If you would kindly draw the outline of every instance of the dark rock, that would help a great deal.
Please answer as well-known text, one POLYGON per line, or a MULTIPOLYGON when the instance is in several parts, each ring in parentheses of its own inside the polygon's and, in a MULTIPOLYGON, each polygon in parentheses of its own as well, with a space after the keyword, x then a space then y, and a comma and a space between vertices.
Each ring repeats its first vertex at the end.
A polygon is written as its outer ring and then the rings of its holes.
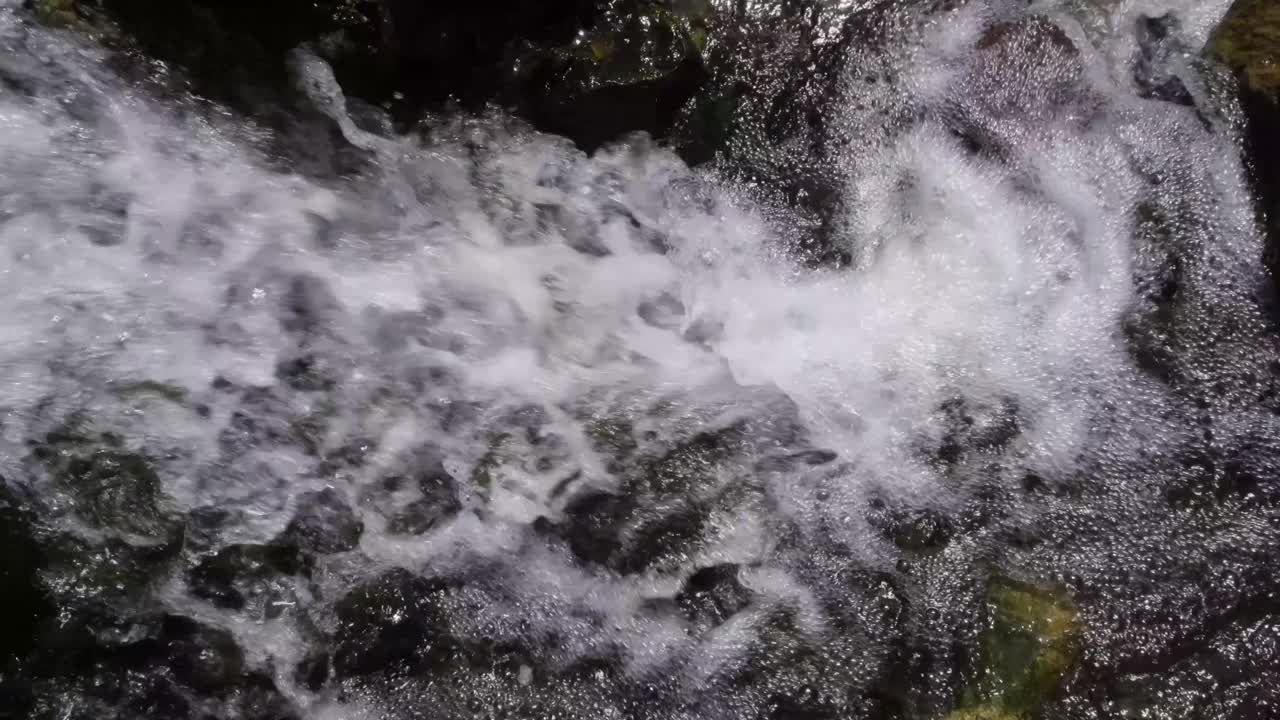
POLYGON ((209 506, 205 506, 194 509, 187 513, 186 520, 185 539, 188 547, 204 550, 214 545, 219 537, 222 529, 232 520, 233 514, 225 509, 209 506))
POLYGON ((280 315, 280 323, 285 330, 310 335, 322 333, 333 316, 341 314, 341 304, 324 279, 312 275, 300 274, 290 279, 281 302, 280 315))
POLYGON ((950 519, 935 510, 924 508, 907 508, 893 505, 885 501, 877 499, 869 503, 868 522, 886 538, 902 549, 917 553, 940 549, 951 539, 955 532, 954 525, 950 519))
POLYGON ((634 424, 625 418, 603 417, 592 419, 585 424, 584 428, 593 450, 608 458, 610 465, 619 470, 632 456, 638 447, 634 434, 634 424))
POLYGON ((377 24, 377 0, 307 2, 303 0, 272 0, 262 3, 215 3, 202 0, 181 0, 173 3, 159 0, 108 0, 93 2, 76 1, 59 3, 69 12, 83 18, 76 26, 92 25, 91 30, 107 30, 107 40, 120 47, 141 49, 150 57, 159 58, 187 70, 198 92, 242 104, 260 101, 266 93, 284 87, 287 81, 283 60, 285 52, 303 42, 344 31, 357 31, 377 24))
POLYGON ((703 13, 709 13, 709 6, 682 16, 653 2, 610 2, 589 29, 572 44, 537 57, 528 73, 530 91, 522 104, 536 126, 571 138, 587 152, 629 133, 642 131, 662 138, 672 129, 678 109, 700 88, 706 77, 699 38, 705 41, 703 13))
POLYGON ((637 505, 633 499, 600 491, 590 491, 575 497, 564 510, 566 521, 563 531, 571 551, 576 557, 585 562, 595 564, 605 564, 620 548, 622 526, 635 510, 637 505))
POLYGON ((701 538, 708 516, 708 509, 704 504, 686 500, 667 500, 650 505, 635 514, 631 520, 627 541, 621 551, 610 558, 610 566, 624 574, 641 572, 651 568, 673 569, 687 562, 689 552, 701 538))
POLYGON ((320 691, 328 681, 331 670, 331 661, 328 653, 323 651, 309 653, 296 667, 294 675, 296 682, 314 692, 320 691))
MULTIPOLYGON (((181 683, 200 692, 214 694, 225 694, 241 675, 245 663, 243 655, 230 633, 224 630, 208 627, 188 618, 172 615, 164 618, 160 638, 155 649, 162 653, 163 663, 181 683)), ((144 649, 149 653, 153 649, 148 647, 144 649)))
POLYGON ((275 374, 277 378, 294 389, 306 392, 320 392, 332 390, 338 381, 332 369, 327 367, 325 361, 314 354, 306 353, 284 359, 277 363, 275 374))
POLYGON ((554 47, 571 42, 578 31, 591 24, 601 3, 590 0, 571 0, 561 3, 525 3, 512 0, 482 0, 472 3, 423 3, 412 0, 389 0, 385 5, 386 16, 383 55, 392 72, 386 91, 395 89, 405 93, 408 103, 431 104, 453 97, 465 107, 478 107, 491 100, 503 89, 510 62, 521 44, 530 43, 537 47, 554 47), (440 72, 447 67, 458 68, 459 72, 440 72))
MULTIPOLYGON (((36 537, 35 518, 27 508, 19 493, 10 489, 4 479, 0 477, 0 583, 5 589, 5 612, 10 621, 0 627, 0 672, 7 676, 11 675, 15 666, 29 655, 36 645, 39 625, 55 611, 38 573, 45 561, 43 551, 36 537)), ((0 680, 0 687, 7 684, 0 680)))
POLYGON ((251 673, 241 680, 235 690, 231 706, 227 714, 228 720, 302 720, 302 715, 297 707, 280 692, 270 677, 261 673, 251 673))
POLYGON ((87 521, 100 528, 120 531, 159 541, 171 539, 181 531, 181 525, 160 507, 163 501, 160 480, 144 458, 133 454, 103 450, 90 455, 69 459, 62 477, 74 497, 77 513, 87 521))
MULTIPOLYGON (((429 531, 457 515, 462 508, 459 488, 457 482, 444 468, 441 456, 435 450, 429 450, 414 460, 413 478, 420 496, 403 507, 388 520, 388 531, 395 534, 419 535, 429 531)), ((399 487, 407 484, 408 478, 393 476, 384 480, 384 485, 390 484, 399 487)))
POLYGON ((838 454, 828 450, 814 449, 782 456, 767 457, 757 462, 755 469, 760 472, 782 472, 795 470, 827 464, 837 460, 838 454))
POLYGON ((643 301, 637 308, 638 315, 648 324, 658 328, 672 330, 676 329, 682 323, 686 313, 684 305, 675 297, 667 293, 663 293, 656 298, 643 301))
POLYGON ((242 610, 251 601, 262 606, 263 612, 270 618, 283 612, 277 604, 292 601, 292 591, 289 577, 306 573, 309 567, 306 559, 294 545, 231 545, 200 561, 187 575, 188 585, 193 594, 224 608, 242 610))
POLYGON ((740 581, 738 575, 739 569, 737 565, 728 564, 702 568, 687 579, 684 586, 676 598, 676 602, 687 618, 696 625, 717 626, 750 604, 752 594, 740 581))
POLYGON ((974 455, 998 453, 1006 448, 1022 431, 1016 401, 1004 397, 993 403, 983 403, 957 396, 944 402, 939 406, 939 416, 944 432, 937 446, 926 450, 928 456, 947 465, 955 465, 974 455))
POLYGON ((320 491, 305 493, 298 498, 295 516, 274 544, 298 548, 302 552, 323 555, 348 551, 357 547, 365 526, 338 492, 330 487, 320 491))
POLYGON ((1157 17, 1142 15, 1136 21, 1137 56, 1134 61, 1134 79, 1141 96, 1192 107, 1194 102, 1183 81, 1169 71, 1170 62, 1178 56, 1190 56, 1189 49, 1181 46, 1177 39, 1180 26, 1178 19, 1171 12, 1157 17))
POLYGON ((334 641, 333 670, 336 677, 343 678, 376 673, 421 672, 447 662, 458 648, 449 634, 448 617, 443 603, 452 586, 445 581, 418 577, 405 570, 395 569, 358 587, 335 605, 338 625, 334 641))

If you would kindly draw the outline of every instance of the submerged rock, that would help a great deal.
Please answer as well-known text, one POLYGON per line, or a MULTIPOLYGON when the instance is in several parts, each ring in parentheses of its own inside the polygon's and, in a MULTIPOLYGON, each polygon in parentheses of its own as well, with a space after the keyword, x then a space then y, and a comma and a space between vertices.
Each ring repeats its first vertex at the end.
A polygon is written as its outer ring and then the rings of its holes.
POLYGON ((364 529, 364 524, 337 491, 331 487, 320 491, 305 493, 298 499, 296 514, 277 541, 278 545, 295 547, 303 552, 322 555, 349 551, 357 546, 364 529))
POLYGON ((678 110, 697 92, 706 77, 702 54, 706 39, 706 22, 712 10, 709 2, 662 3, 632 0, 607 4, 590 28, 582 30, 570 43, 522 59, 523 95, 517 106, 539 127, 571 138, 587 152, 631 132, 644 131, 656 137, 665 136, 672 127, 678 110))
POLYGON ((35 536, 35 517, 25 507, 20 495, 9 488, 5 480, 0 477, 0 582, 5 589, 4 607, 9 620, 0 629, 0 705, 18 717, 28 710, 33 699, 29 690, 17 679, 25 668, 25 662, 37 645, 40 629, 56 609, 48 595, 39 574, 44 559, 42 550, 35 536))
POLYGON ((1264 260, 1274 279, 1280 277, 1280 136, 1274 130, 1280 126, 1280 7, 1266 0, 1236 0, 1212 34, 1206 48, 1207 54, 1230 68, 1239 82, 1240 100, 1245 116, 1246 155, 1257 194, 1259 210, 1266 224, 1267 238, 1264 260))
POLYGON ((104 450, 89 455, 70 458, 60 474, 75 499, 77 514, 98 527, 120 531, 151 540, 164 541, 181 532, 181 523, 163 509, 163 499, 159 478, 144 458, 134 454, 104 450))
POLYGON ((442 606, 451 585, 441 580, 422 578, 400 568, 389 572, 356 588, 334 606, 339 625, 334 639, 333 670, 338 678, 388 672, 406 672, 411 674, 446 664, 457 648, 449 635, 447 610, 442 606))
POLYGON ((251 603, 267 618, 279 616, 293 601, 293 592, 290 578, 305 573, 309 566, 307 559, 295 546, 284 544, 257 545, 246 544, 229 546, 202 560, 188 572, 187 579, 192 594, 223 608, 243 610, 251 603))
POLYGON ((689 578, 676 598, 677 605, 689 620, 698 625, 717 626, 750 604, 752 593, 739 579, 739 568, 735 565, 718 565, 712 567, 700 569, 689 578))
POLYGON ((998 577, 988 589, 986 606, 987 622, 979 641, 979 661, 977 681, 963 692, 962 707, 948 716, 949 720, 991 720, 1024 717, 1041 709, 1053 699, 1078 661, 1082 627, 1077 609, 1062 589, 1026 584, 998 577))

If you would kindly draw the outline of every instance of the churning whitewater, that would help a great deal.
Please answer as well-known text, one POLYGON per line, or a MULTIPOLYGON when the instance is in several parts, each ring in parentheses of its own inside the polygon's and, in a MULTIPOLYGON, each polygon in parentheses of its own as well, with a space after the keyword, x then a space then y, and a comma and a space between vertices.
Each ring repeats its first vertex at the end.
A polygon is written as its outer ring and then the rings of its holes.
MULTIPOLYGON (((1262 250, 1224 79, 1189 52, 1168 54, 1153 71, 1178 80, 1192 103, 1145 98, 1133 80, 1135 18, 1173 13, 1176 42, 1198 49, 1226 3, 1072 5, 975 2, 926 15, 906 3, 882 13, 878 41, 854 50, 833 118, 841 213, 834 241, 850 262, 819 265, 797 250, 798 218, 751 185, 690 168, 643 136, 587 154, 502 116, 436 118, 403 137, 372 106, 346 100, 323 60, 300 47, 289 63, 311 111, 290 138, 191 96, 159 65, 148 83, 123 79, 107 53, 66 32, 41 29, 9 1, 0 20, 0 476, 38 505, 41 524, 85 547, 161 548, 181 524, 182 544, 148 582, 159 611, 231 634, 248 672, 264 677, 306 717, 602 717, 606 718, 923 717, 944 713, 971 668, 984 582, 993 573, 1071 588, 1084 621, 1085 664, 1115 671, 1071 688, 1054 717, 1104 717, 1092 689, 1111 682, 1157 699, 1162 680, 1141 675, 1216 622, 1206 585, 1246 604, 1273 591, 1253 551, 1276 547, 1276 526, 1256 488, 1198 505, 1234 478, 1274 473, 1280 435, 1271 395, 1277 344, 1263 302, 1262 250), (102 476, 103 452, 116 467, 144 458, 155 494, 114 486, 85 495, 81 479, 102 476), (271 556, 283 536, 295 540, 303 560, 271 556)), ((75 717, 109 706, 87 683, 49 680, 40 691, 75 717)), ((51 570, 45 578, 69 603, 114 597, 86 573, 51 570)), ((1187 703, 1228 703, 1210 690, 1187 703)))

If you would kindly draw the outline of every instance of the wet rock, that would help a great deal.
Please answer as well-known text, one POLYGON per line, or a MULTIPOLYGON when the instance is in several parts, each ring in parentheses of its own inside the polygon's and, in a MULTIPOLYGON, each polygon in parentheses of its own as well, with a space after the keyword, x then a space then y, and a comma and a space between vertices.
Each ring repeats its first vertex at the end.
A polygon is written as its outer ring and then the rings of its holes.
POLYGON ((243 678, 234 691, 233 698, 226 716, 230 720, 301 720, 303 716, 299 709, 282 694, 268 675, 254 672, 243 678))
POLYGON ((1264 260, 1273 278, 1280 278, 1280 138, 1274 131, 1280 119, 1280 9, 1265 0, 1236 0, 1211 35, 1205 50, 1206 54, 1229 68, 1237 77, 1241 105, 1245 115, 1245 146, 1246 160, 1257 195, 1257 208, 1267 230, 1264 260))
POLYGON ((868 523, 901 549, 916 553, 935 551, 943 547, 955 535, 954 523, 939 511, 926 508, 906 508, 878 499, 869 502, 868 523))
MULTIPOLYGON (((388 531, 395 534, 419 535, 428 532, 457 515, 462 507, 457 481, 445 470, 441 457, 436 453, 428 453, 427 457, 422 458, 416 471, 416 486, 420 496, 406 505, 389 519, 388 531)), ((400 484, 406 479, 398 477, 389 478, 392 483, 400 484)))
POLYGON ((229 631, 171 612, 142 611, 128 615, 105 610, 89 625, 83 613, 65 618, 48 637, 50 647, 42 653, 35 671, 40 699, 36 706, 48 709, 51 698, 60 699, 60 713, 37 713, 36 717, 82 717, 91 708, 90 717, 147 717, 224 719, 243 718, 281 719, 298 717, 296 710, 279 692, 269 678, 248 670, 244 654, 229 631))
POLYGON ((241 544, 229 546, 202 560, 187 573, 188 585, 192 594, 223 608, 242 610, 251 604, 266 617, 278 617, 293 601, 291 577, 304 574, 309 570, 308 561, 295 546, 278 544, 264 545, 241 544))
POLYGON ((98 542, 67 534, 59 534, 49 538, 44 545, 50 584, 63 588, 57 600, 65 608, 108 606, 120 605, 130 607, 146 600, 155 582, 162 577, 177 557, 178 546, 137 546, 121 540, 109 539, 98 542))
POLYGON ((711 12, 710 3, 685 3, 681 11, 656 2, 608 2, 591 27, 568 44, 528 59, 528 92, 521 104, 536 126, 571 138, 587 152, 631 132, 644 131, 655 137, 665 136, 672 127, 677 111, 699 88, 706 77, 701 54, 706 35, 706 18, 711 12))
POLYGON ((1134 64, 1134 79, 1141 96, 1192 107, 1194 102, 1183 81, 1171 71, 1172 62, 1179 56, 1190 57, 1189 49, 1181 46, 1177 39, 1180 26, 1178 18, 1170 12, 1159 16, 1140 16, 1136 21, 1135 29, 1138 49, 1134 64))
POLYGON ((313 692, 319 692, 328 681, 331 673, 331 660, 328 652, 322 650, 310 652, 296 667, 294 674, 295 681, 313 692))
POLYGON ((452 585, 444 581, 419 577, 403 569, 396 569, 359 586, 335 605, 338 625, 334 640, 333 671, 336 677, 343 678, 376 673, 421 672, 445 663, 458 649, 449 633, 447 612, 443 604, 452 585))
POLYGON ((305 553, 323 555, 349 551, 357 546, 365 526, 337 490, 330 487, 320 491, 305 493, 298 498, 296 511, 294 517, 275 543, 282 546, 295 547, 305 553))
POLYGON ((33 650, 37 641, 39 625, 55 610, 38 574, 44 562, 43 551, 36 537, 35 517, 27 508, 19 493, 10 489, 4 479, 0 477, 0 583, 5 589, 5 611, 10 620, 0 627, 0 671, 7 676, 13 674, 14 667, 33 650))
POLYGON ((181 524, 161 506, 164 501, 159 478, 146 460, 138 455, 108 450, 101 450, 90 455, 74 457, 67 461, 60 477, 74 497, 77 514, 97 527, 126 533, 157 542, 168 541, 181 532, 181 524))
POLYGON ((758 462, 755 467, 758 472, 781 472, 798 470, 827 464, 836 460, 838 456, 835 452, 819 449, 812 449, 786 455, 766 458, 758 462))
POLYGON ((964 693, 966 703, 949 718, 991 718, 1022 717, 1038 711, 1054 698, 1079 660, 1082 628, 1078 610, 1062 588, 1026 584, 999 578, 992 582, 987 595, 987 625, 980 638, 978 681, 964 693))
POLYGON ((833 642, 820 643, 803 631, 790 610, 777 609, 757 627, 756 636, 749 641, 743 657, 725 669, 717 679, 714 692, 709 692, 703 699, 714 707, 746 689, 757 712, 754 716, 779 720, 786 718, 811 718, 826 720, 849 717, 858 703, 857 690, 861 684, 849 670, 856 665, 848 655, 833 642))
POLYGON ((689 578, 676 598, 676 603, 688 619, 697 625, 717 626, 750 604, 752 594, 740 581, 738 575, 739 569, 737 565, 725 564, 700 569, 689 578))
POLYGON ((275 376, 291 388, 306 392, 321 392, 333 390, 338 381, 336 375, 323 359, 314 354, 304 353, 280 361, 276 367, 275 376))
POLYGON ((552 47, 572 41, 577 32, 592 23, 600 4, 592 0, 575 0, 554 4, 532 4, 503 0, 484 0, 469 4, 443 3, 421 3, 410 0, 390 0, 385 3, 386 36, 383 43, 383 54, 392 72, 388 80, 407 96, 405 100, 431 103, 453 96, 465 107, 476 107, 493 98, 502 88, 507 69, 519 45, 526 42, 538 47, 552 47), (455 73, 441 73, 437 69, 450 66, 465 69, 455 73), (397 83, 401 79, 413 79, 413 82, 397 83))
POLYGON ((686 314, 686 308, 680 300, 667 293, 663 293, 657 297, 641 302, 637 309, 637 313, 647 324, 661 329, 674 330, 678 328, 683 321, 686 314))
POLYGON ((1016 401, 1009 398, 1001 398, 994 402, 981 402, 957 396, 944 402, 939 406, 938 419, 942 427, 942 435, 936 447, 924 450, 927 456, 946 465, 956 465, 976 455, 989 455, 1003 451, 1023 431, 1016 401))
MULTIPOLYGON (((342 311, 340 302, 324 279, 313 275, 300 274, 291 278, 283 295, 280 308, 280 324, 287 331, 310 335, 321 334, 334 317, 340 315, 342 311)), ((309 370, 315 369, 314 360, 305 368, 309 370)))
POLYGON ((1189 648, 1185 656, 1165 667, 1141 672, 1104 674, 1091 698, 1096 706, 1110 712, 1130 717, 1157 717, 1175 714, 1188 707, 1194 707, 1198 718, 1237 717, 1259 717, 1277 704, 1276 682, 1280 677, 1275 660, 1277 645, 1277 616, 1270 615, 1257 620, 1232 623, 1201 643, 1189 648))
POLYGON ((709 505, 694 499, 675 497, 642 499, 634 495, 621 495, 589 489, 573 498, 564 510, 564 520, 557 524, 545 523, 545 530, 564 540, 570 552, 583 563, 603 566, 624 574, 636 573, 659 566, 677 567, 701 536, 709 513, 709 505))
POLYGON ((171 614, 162 620, 159 639, 152 643, 144 643, 129 650, 143 656, 157 653, 176 679, 199 692, 214 694, 225 693, 243 672, 245 664, 243 654, 228 631, 202 625, 191 619, 171 614))
POLYGON ((701 432, 671 448, 668 452, 643 464, 632 485, 633 490, 656 496, 693 496, 714 486, 716 469, 744 446, 745 424, 738 424, 720 430, 701 432))
POLYGON ((220 535, 222 530, 234 517, 230 511, 220 508, 208 506, 193 509, 186 514, 185 539, 187 546, 199 550, 206 550, 215 544, 220 535))
POLYGON ((624 418, 613 418, 605 417, 592 419, 584 425, 584 430, 594 450, 607 458, 608 466, 614 470, 620 470, 631 457, 638 447, 632 422, 624 418))
POLYGON ((562 531, 574 556, 585 562, 593 564, 606 564, 621 548, 621 534, 623 525, 637 508, 634 499, 600 491, 589 491, 573 499, 565 509, 564 513, 566 518, 562 531))

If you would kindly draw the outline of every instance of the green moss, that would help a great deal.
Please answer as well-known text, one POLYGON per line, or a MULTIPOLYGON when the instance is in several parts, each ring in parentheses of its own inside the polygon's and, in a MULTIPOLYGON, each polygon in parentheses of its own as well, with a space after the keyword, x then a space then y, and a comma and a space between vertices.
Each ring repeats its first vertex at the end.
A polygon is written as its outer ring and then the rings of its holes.
POLYGON ((1209 54, 1237 72, 1250 89, 1267 95, 1274 99, 1280 96, 1280 4, 1266 0, 1236 0, 1210 38, 1206 50, 1209 54))
POLYGON ((1027 584, 999 578, 991 583, 987 596, 987 624, 981 638, 978 682, 965 691, 961 708, 948 715, 948 720, 1002 720, 1029 717, 1054 697, 1078 661, 1081 628, 1079 613, 1063 588, 1027 584))

